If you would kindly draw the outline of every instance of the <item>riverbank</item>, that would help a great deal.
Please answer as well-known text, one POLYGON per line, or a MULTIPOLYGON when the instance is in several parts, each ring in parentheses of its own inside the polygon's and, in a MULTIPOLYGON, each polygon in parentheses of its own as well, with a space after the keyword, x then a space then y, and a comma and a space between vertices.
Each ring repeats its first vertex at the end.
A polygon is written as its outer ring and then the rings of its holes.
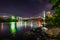
POLYGON ((48 31, 47 32, 48 36, 52 37, 53 38, 60 38, 60 27, 50 27, 48 31))

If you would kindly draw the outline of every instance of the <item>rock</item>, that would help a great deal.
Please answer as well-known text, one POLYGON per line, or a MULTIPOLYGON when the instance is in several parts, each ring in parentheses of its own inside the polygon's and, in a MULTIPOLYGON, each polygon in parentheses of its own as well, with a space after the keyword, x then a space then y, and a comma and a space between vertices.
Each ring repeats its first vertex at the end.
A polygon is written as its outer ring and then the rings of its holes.
POLYGON ((60 28, 53 28, 49 29, 46 33, 49 34, 47 35, 54 38, 57 37, 58 33, 59 35, 60 29, 60 28))

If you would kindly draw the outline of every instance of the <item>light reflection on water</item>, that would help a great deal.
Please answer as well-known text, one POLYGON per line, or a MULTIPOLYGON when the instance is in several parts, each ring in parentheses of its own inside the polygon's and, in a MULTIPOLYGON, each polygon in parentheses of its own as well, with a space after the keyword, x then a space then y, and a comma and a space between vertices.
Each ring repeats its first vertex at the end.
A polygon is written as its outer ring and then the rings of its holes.
MULTIPOLYGON (((22 31, 29 31, 31 28, 31 23, 30 22, 26 22, 26 29, 24 28, 25 26, 24 25, 24 21, 20 22, 16 22, 16 24, 14 24, 16 29, 15 30, 19 32, 22 31)), ((10 24, 6 22, 4 23, 0 23, 0 33, 1 31, 4 32, 10 31, 10 27, 14 27, 12 26, 10 26, 10 24)), ((38 26, 37 22, 32 23, 33 27, 32 25, 32 28, 38 28, 38 26)), ((12 22, 11 21, 11 23, 12 23, 12 22)))
MULTIPOLYGON (((0 23, 0 29, 4 30, 6 27, 6 31, 9 26, 10 26, 9 23, 0 23)), ((24 22, 22 22, 22 27, 19 22, 16 22, 15 26, 16 24, 16 28, 19 28, 17 29, 24 27, 24 22)), ((38 27, 38 24, 36 22, 32 24, 34 26, 31 28, 35 28, 38 27)), ((31 24, 27 22, 26 24, 26 28, 29 27, 31 27, 31 24)))

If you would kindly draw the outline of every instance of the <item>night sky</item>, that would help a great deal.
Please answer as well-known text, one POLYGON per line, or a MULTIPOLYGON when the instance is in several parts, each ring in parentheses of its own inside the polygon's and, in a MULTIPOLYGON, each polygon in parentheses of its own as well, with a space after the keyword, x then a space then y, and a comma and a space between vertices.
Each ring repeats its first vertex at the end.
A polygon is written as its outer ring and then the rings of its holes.
POLYGON ((48 0, 18 0, 20 1, 16 0, 0 0, 0 15, 14 15, 24 17, 29 17, 34 16, 40 14, 42 14, 40 13, 44 10, 50 10, 52 6, 53 5, 49 3, 48 0))

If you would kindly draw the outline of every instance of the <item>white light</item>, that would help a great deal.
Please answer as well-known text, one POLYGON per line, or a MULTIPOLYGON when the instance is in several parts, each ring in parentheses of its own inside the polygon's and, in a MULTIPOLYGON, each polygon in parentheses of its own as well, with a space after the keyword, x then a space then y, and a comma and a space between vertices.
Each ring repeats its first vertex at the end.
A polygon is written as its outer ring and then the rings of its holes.
POLYGON ((5 17, 9 17, 7 16, 2 16, 5 17))

